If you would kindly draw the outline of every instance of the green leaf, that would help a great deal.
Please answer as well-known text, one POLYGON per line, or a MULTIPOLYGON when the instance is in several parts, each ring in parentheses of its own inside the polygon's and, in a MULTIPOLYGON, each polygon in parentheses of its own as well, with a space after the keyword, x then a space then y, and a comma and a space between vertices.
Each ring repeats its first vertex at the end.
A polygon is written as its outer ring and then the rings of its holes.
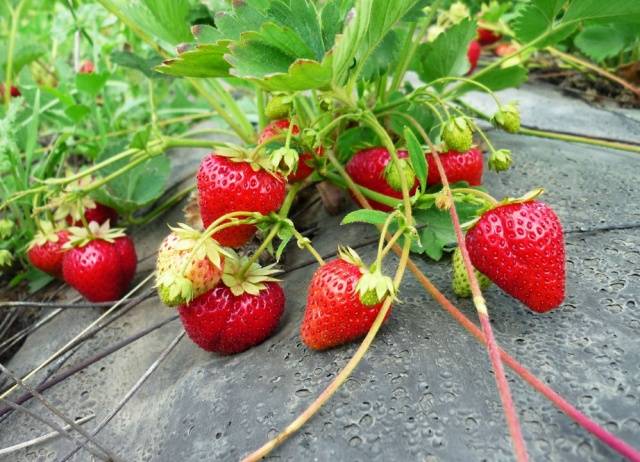
POLYGON ((612 26, 600 25, 595 24, 584 28, 574 39, 575 45, 586 55, 590 58, 599 63, 603 62, 607 58, 614 56, 621 52, 624 48, 626 44, 624 34, 620 31, 612 26))
MULTIPOLYGON (((405 127, 408 126, 417 138, 421 140, 421 134, 413 124, 408 121, 403 115, 407 115, 417 121, 430 138, 435 139, 439 134, 439 121, 430 108, 424 105, 416 103, 408 103, 398 107, 390 117, 392 130, 398 135, 402 135, 405 127)), ((393 101, 392 97, 389 101, 393 101)))
POLYGON ((77 124, 83 120, 91 113, 91 109, 85 105, 78 104, 67 107, 64 112, 73 122, 77 124))
POLYGON ((518 15, 515 21, 514 28, 518 40, 523 43, 530 42, 551 29, 566 0, 530 0, 522 5, 518 11, 518 15))
MULTIPOLYGON (((426 254, 431 258, 437 261, 441 259, 444 251, 455 247, 456 241, 456 237, 450 215, 448 211, 441 211, 433 205, 426 210, 418 209, 414 212, 414 217, 418 226, 425 226, 420 232, 420 244, 426 254)), ((468 221, 475 217, 477 211, 481 206, 475 203, 463 202, 456 202, 456 209, 461 223, 468 221)))
POLYGON ((327 87, 331 79, 331 60, 329 56, 321 63, 314 60, 314 52, 292 29, 270 22, 265 24, 256 32, 244 32, 240 41, 230 45, 231 54, 227 54, 225 58, 232 66, 231 73, 236 76, 251 80, 269 91, 297 91, 327 87))
POLYGON ((613 21, 623 19, 640 18, 640 3, 636 0, 573 0, 569 5, 565 14, 562 19, 562 23, 576 22, 588 20, 600 20, 613 21))
POLYGON ((80 73, 76 75, 76 86, 79 91, 89 94, 91 96, 95 96, 102 90, 110 76, 109 72, 100 73, 88 74, 80 73))
MULTIPOLYGON (((171 169, 170 159, 163 154, 150 159, 108 182, 105 186, 93 192, 92 196, 98 201, 115 209, 124 214, 131 213, 140 208, 148 205, 161 196, 164 191, 171 169)), ((121 161, 116 162, 101 170, 101 175, 106 176, 129 163, 128 158, 121 161)), ((114 154, 113 149, 105 152, 96 161, 104 160, 114 154)))
POLYGON ((393 30, 386 35, 380 44, 371 55, 365 64, 362 74, 362 78, 369 81, 391 70, 396 62, 399 60, 401 48, 404 42, 403 35, 398 31, 393 30))
POLYGON ((154 69, 163 74, 175 76, 205 78, 225 77, 229 75, 230 64, 224 59, 224 55, 228 52, 228 42, 222 41, 213 44, 205 44, 196 46, 195 48, 182 53, 176 57, 167 59, 160 65, 154 69))
POLYGON ((325 50, 329 50, 334 46, 336 35, 340 33, 344 25, 344 21, 347 13, 353 5, 353 0, 329 0, 323 7, 321 14, 322 33, 325 50))
POLYGON ((450 76, 461 76, 467 73, 470 65, 467 56, 467 52, 469 44, 476 34, 476 22, 469 20, 464 20, 441 34, 431 43, 426 43, 419 46, 412 66, 423 82, 428 83, 440 78, 450 76))
MULTIPOLYGON (((22 68, 44 55, 46 51, 42 45, 31 43, 18 42, 14 51, 13 57, 12 72, 14 76, 18 75, 22 68)), ((2 70, 2 74, 4 77, 4 71, 6 67, 7 55, 7 47, 3 45, 0 49, 0 67, 2 70)))
POLYGON ((343 33, 336 38, 336 42, 333 52, 333 83, 337 86, 344 84, 348 79, 358 75, 362 70, 368 59, 375 51, 385 37, 397 22, 405 16, 419 2, 415 0, 356 0, 354 17, 350 20, 343 33))
POLYGON ((279 1, 273 1, 268 11, 269 16, 274 19, 280 24, 290 27, 299 37, 303 38, 306 44, 312 52, 312 58, 318 61, 322 60, 325 53, 324 40, 319 19, 319 14, 313 2, 306 0, 296 0, 291 2, 279 1))
POLYGON ((342 221, 341 225, 356 223, 364 223, 376 225, 380 225, 384 224, 390 214, 377 210, 362 209, 350 213, 345 216, 342 221))
POLYGON ((190 25, 187 20, 190 13, 190 4, 189 0, 115 0, 121 10, 136 23, 137 26, 172 45, 192 41, 192 35, 190 31, 190 25))
MULTIPOLYGON (((493 91, 504 90, 502 89, 517 87, 526 82, 528 78, 528 73, 526 68, 520 65, 503 68, 495 68, 478 77, 471 76, 470 78, 486 86, 493 91)), ((467 82, 457 87, 455 94, 457 96, 470 91, 478 90, 479 87, 467 82)))
POLYGON ((286 247, 293 237, 293 232, 289 226, 282 226, 279 231, 277 235, 281 241, 278 246, 274 254, 276 261, 280 261, 280 259, 286 247))
POLYGON ((363 149, 380 145, 380 140, 376 133, 369 127, 358 126, 346 130, 341 133, 336 143, 336 153, 339 161, 342 163, 347 163, 355 153, 363 149))
POLYGON ((141 72, 146 76, 150 78, 160 78, 164 77, 153 70, 155 67, 162 63, 162 57, 156 54, 154 54, 148 58, 144 58, 131 52, 114 51, 111 55, 112 62, 124 67, 137 70, 141 72))
POLYGON ((151 132, 151 126, 147 126, 147 127, 140 130, 135 133, 130 144, 130 148, 144 150, 147 146, 150 138, 151 132))
POLYGON ((420 183, 421 191, 425 191, 427 182, 428 170, 428 166, 425 155, 421 145, 411 129, 409 127, 405 127, 404 131, 404 135, 413 169, 420 183))

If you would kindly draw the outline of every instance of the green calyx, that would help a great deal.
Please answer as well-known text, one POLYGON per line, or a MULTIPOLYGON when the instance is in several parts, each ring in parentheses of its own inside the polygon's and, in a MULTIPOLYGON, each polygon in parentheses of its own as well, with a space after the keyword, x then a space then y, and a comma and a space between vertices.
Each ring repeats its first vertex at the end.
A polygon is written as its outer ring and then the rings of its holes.
POLYGON ((1 219, 0 222, 0 239, 6 239, 11 236, 12 233, 15 226, 14 222, 10 220, 6 219, 1 219))
POLYGON ((255 262, 246 267, 249 263, 249 257, 243 256, 241 257, 236 254, 226 260, 222 281, 231 291, 235 296, 239 296, 245 293, 252 295, 258 295, 260 291, 266 288, 265 282, 277 282, 280 281, 272 276, 281 271, 275 268, 275 263, 264 267, 255 262))
POLYGON ((156 286, 159 298, 166 306, 173 307, 188 303, 196 297, 193 284, 189 279, 173 272, 164 272, 156 279, 156 286))
POLYGON ((266 106, 265 111, 265 115, 271 120, 283 119, 288 117, 291 111, 292 107, 292 97, 284 95, 278 95, 270 99, 266 106))
POLYGON ((126 236, 123 228, 110 228, 110 223, 108 219, 106 222, 101 225, 94 221, 90 222, 87 227, 71 227, 68 229, 70 234, 68 242, 63 246, 63 249, 70 249, 80 247, 82 247, 95 240, 101 240, 112 243, 118 238, 126 236))
POLYGON ((296 170, 298 163, 299 159, 299 155, 297 151, 292 148, 282 147, 275 150, 271 153, 271 157, 272 163, 274 168, 283 172, 284 176, 288 176, 288 175, 296 170))
POLYGON ((224 157, 234 162, 242 162, 249 163, 254 171, 264 170, 275 175, 274 168, 274 164, 270 156, 266 156, 255 150, 252 152, 237 146, 230 146, 226 147, 217 147, 214 154, 218 156, 224 157))
POLYGON ((511 166, 513 161, 511 151, 507 149, 499 149, 491 153, 488 162, 489 168, 495 172, 499 172, 508 170, 511 166))
POLYGON ((397 163, 391 160, 384 170, 384 177, 386 181, 392 189, 399 192, 402 191, 402 177, 404 177, 408 188, 411 189, 411 188, 415 182, 416 176, 414 171, 410 163, 407 159, 398 159, 397 163))
POLYGON ((442 139, 449 150, 460 152, 466 152, 470 150, 473 144, 473 133, 472 128, 468 121, 463 117, 457 117, 448 121, 444 126, 442 134, 442 139))
POLYGON ((1 249, 0 252, 0 267, 5 267, 10 266, 13 261, 13 256, 11 252, 5 249, 1 249))
POLYGON ((173 307, 188 303, 195 298, 214 288, 219 281, 219 277, 210 278, 210 273, 198 271, 204 263, 209 263, 219 270, 223 269, 223 256, 228 258, 232 254, 210 237, 203 238, 203 233, 180 222, 177 227, 170 227, 172 232, 164 241, 158 253, 156 265, 156 286, 159 297, 165 305, 173 307))
MULTIPOLYGON (((454 293, 459 296, 465 298, 471 297, 472 293, 469 279, 466 270, 460 249, 461 248, 456 248, 453 255, 452 260, 453 271, 452 278, 452 285, 454 293)), ((481 289, 487 289, 491 284, 491 282, 485 275, 474 269, 474 273, 481 289)))
POLYGON ((39 224, 39 229, 32 240, 29 244, 29 249, 30 249, 36 246, 40 246, 44 245, 48 242, 52 242, 54 243, 59 241, 59 237, 57 233, 57 230, 53 223, 49 221, 41 221, 39 224))
MULTIPOLYGON (((95 201, 84 192, 92 184, 93 180, 90 176, 85 176, 68 184, 60 195, 51 201, 55 209, 53 218, 56 222, 63 221, 70 215, 74 222, 81 220, 86 210, 97 207, 95 201)), ((73 172, 68 172, 69 176, 73 172)))
POLYGON ((379 304, 385 297, 390 296, 395 298, 397 291, 391 278, 382 274, 381 270, 374 264, 371 268, 367 268, 360 257, 355 250, 349 247, 339 247, 338 252, 339 258, 358 267, 362 275, 356 285, 355 290, 362 304, 366 306, 373 306, 379 304))
POLYGON ((536 200, 540 195, 544 193, 544 188, 537 188, 520 197, 515 198, 507 197, 496 203, 489 204, 477 210, 477 217, 463 224, 461 228, 468 230, 474 227, 485 213, 496 208, 512 204, 520 204, 536 200))
POLYGON ((516 103, 509 103, 509 104, 502 106, 495 114, 492 119, 492 123, 497 127, 502 129, 509 133, 518 133, 521 127, 521 118, 519 109, 516 103))

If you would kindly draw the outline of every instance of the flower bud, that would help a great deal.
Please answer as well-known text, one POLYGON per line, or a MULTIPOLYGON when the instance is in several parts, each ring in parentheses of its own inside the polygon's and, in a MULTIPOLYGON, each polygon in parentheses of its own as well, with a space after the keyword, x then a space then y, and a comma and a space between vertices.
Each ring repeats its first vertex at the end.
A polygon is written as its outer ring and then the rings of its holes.
POLYGON ((488 163, 491 170, 498 172, 508 170, 512 164, 512 155, 510 150, 506 149, 501 149, 491 153, 488 163))

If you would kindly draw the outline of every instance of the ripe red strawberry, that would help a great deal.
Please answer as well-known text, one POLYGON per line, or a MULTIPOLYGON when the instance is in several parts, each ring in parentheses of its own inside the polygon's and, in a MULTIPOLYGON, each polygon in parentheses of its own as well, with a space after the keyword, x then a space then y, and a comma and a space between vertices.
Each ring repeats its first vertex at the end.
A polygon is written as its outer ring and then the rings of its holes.
POLYGON ((246 293, 238 296, 234 295, 228 287, 221 284, 185 305, 181 305, 178 309, 184 328, 191 340, 206 351, 230 354, 242 352, 260 343, 270 336, 278 325, 280 318, 284 311, 285 298, 283 290, 278 283, 268 282, 265 289, 257 295, 253 295, 246 293))
MULTIPOLYGON (((450 151, 439 154, 442 164, 448 180, 452 184, 461 181, 465 181, 472 186, 477 186, 482 184, 483 165, 483 157, 482 152, 478 147, 473 147, 467 153, 462 153, 455 151, 450 151)), ((431 186, 443 184, 435 161, 432 155, 427 154, 428 166, 428 173, 427 184, 431 186)))
POLYGON ((63 248, 69 238, 69 232, 65 230, 54 231, 52 225, 47 222, 42 222, 43 229, 36 235, 30 244, 27 256, 32 265, 40 270, 58 278, 62 278, 62 262, 65 250, 63 248))
POLYGON ((276 272, 271 265, 263 268, 254 262, 242 277, 239 270, 247 264, 248 257, 240 258, 236 255, 231 255, 226 259, 223 279, 223 283, 196 298, 188 304, 181 305, 178 310, 186 332, 195 343, 205 350, 225 354, 232 354, 241 352, 260 343, 270 336, 276 328, 284 311, 285 297, 283 290, 271 275, 276 272))
POLYGON ((91 222, 89 229, 81 228, 71 228, 70 241, 65 245, 70 248, 64 255, 62 267, 64 280, 91 302, 100 302, 117 300, 124 295, 134 276, 137 259, 134 244, 120 229, 109 229, 108 224, 99 227, 96 222, 91 222))
MULTIPOLYGON (((10 96, 14 98, 17 97, 21 96, 21 92, 20 91, 16 86, 12 85, 10 88, 10 96)), ((0 99, 4 99, 5 87, 4 83, 0 83, 0 99)))
MULTIPOLYGON (((280 176, 271 173, 256 164, 247 161, 226 157, 212 152, 202 160, 197 178, 200 210, 204 226, 208 227, 212 222, 226 214, 237 211, 258 212, 265 215, 278 210, 284 201, 285 193, 285 182, 280 176)), ((243 245, 252 237, 256 230, 254 225, 238 225, 221 231, 211 236, 221 245, 231 247, 239 247, 243 245)))
POLYGON ((468 59, 470 66, 467 76, 473 73, 477 67, 480 56, 482 51, 480 43, 474 40, 469 43, 467 54, 468 59))
MULTIPOLYGON (((85 209, 84 216, 87 224, 94 221, 101 225, 108 221, 113 226, 117 225, 118 215, 116 210, 108 206, 98 203, 94 203, 94 207, 85 209)), ((71 226, 83 226, 83 220, 77 220, 74 221, 72 216, 68 215, 65 220, 71 226)))
MULTIPOLYGON (((391 156, 387 149, 382 147, 375 147, 360 151, 353 156, 346 165, 346 170, 355 183, 359 185, 385 195, 399 199, 402 198, 402 193, 392 188, 385 178, 385 169, 391 160, 391 156)), ((373 208, 384 211, 390 211, 391 207, 369 199, 370 204, 373 208)), ((418 183, 414 176, 413 184, 409 184, 411 193, 415 192, 418 183)), ((398 159, 408 158, 408 152, 404 151, 398 151, 398 159)))
POLYGON ((90 74, 94 73, 95 69, 95 67, 92 61, 90 60, 86 60, 81 63, 81 64, 79 68, 78 73, 83 74, 90 74))
POLYGON ((483 46, 490 45, 500 40, 502 35, 496 33, 491 30, 483 28, 477 28, 477 41, 483 46))
POLYGON ((366 305, 361 300, 367 301, 368 295, 362 296, 356 287, 363 276, 363 270, 355 263, 339 258, 324 265, 315 272, 309 285, 307 304, 301 328, 301 337, 305 344, 311 348, 318 350, 322 350, 353 341, 365 335, 372 325, 382 306, 382 297, 375 297, 374 304, 366 305))
POLYGON ((565 287, 565 252, 562 225, 553 210, 544 203, 536 201, 508 203, 485 212, 479 220, 467 233, 466 242, 473 266, 494 282, 506 292, 521 301, 534 311, 542 313, 557 307, 563 302, 565 287))
MULTIPOLYGON (((287 176, 287 180, 291 183, 301 181, 305 179, 312 174, 314 170, 312 162, 314 158, 312 153, 308 152, 304 152, 299 157, 297 168, 298 169, 287 176)), ((290 125, 290 121, 285 119, 271 121, 263 130, 258 139, 258 143, 261 144, 276 136, 280 135, 288 130, 290 125)), ((298 135, 300 131, 298 125, 293 125, 291 130, 293 136, 298 135)), ((322 148, 318 149, 318 154, 322 155, 322 148)))

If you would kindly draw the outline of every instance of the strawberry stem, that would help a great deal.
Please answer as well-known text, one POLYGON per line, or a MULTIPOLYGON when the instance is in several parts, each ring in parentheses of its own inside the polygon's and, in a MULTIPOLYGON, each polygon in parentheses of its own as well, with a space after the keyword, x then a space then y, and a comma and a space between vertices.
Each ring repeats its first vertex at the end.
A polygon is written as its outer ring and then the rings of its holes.
MULTIPOLYGON (((277 235, 282 225, 282 221, 277 221, 272 228, 259 247, 240 270, 238 275, 239 279, 243 277, 254 263, 257 262, 262 253, 267 249, 272 241, 277 235)), ((278 213, 278 217, 283 220, 286 219, 296 196, 299 191, 306 182, 300 182, 292 185, 289 190, 278 213)))
MULTIPOLYGON (((569 417, 612 449, 630 460, 640 461, 640 452, 618 438, 596 423, 568 402, 556 392, 545 384, 515 359, 499 347, 498 352, 505 364, 515 372, 533 388, 544 396, 569 417)), ((415 276, 428 293, 465 329, 473 335, 475 339, 482 343, 487 344, 487 340, 482 331, 440 292, 430 280, 417 266, 410 258, 408 268, 415 276)), ((399 253, 397 246, 394 250, 399 253)))
POLYGON ((487 203, 488 205, 495 206, 500 202, 489 194, 485 192, 478 189, 470 188, 454 188, 450 190, 454 194, 458 194, 473 195, 487 203))
MULTIPOLYGON (((355 186, 365 197, 393 208, 397 207, 401 201, 396 198, 382 194, 359 185, 355 186)), ((332 172, 323 172, 322 176, 340 187, 349 189, 342 177, 332 172)), ((341 173, 337 166, 338 173, 341 173)), ((341 164, 339 168, 342 168, 341 164)))
MULTIPOLYGON (((625 143, 590 137, 555 132, 529 128, 521 127, 518 134, 570 142, 592 145, 606 148, 638 153, 640 153, 640 146, 632 144, 625 143)), ((490 121, 491 117, 489 115, 460 99, 456 99, 456 103, 483 120, 490 121)))
MULTIPOLYGON (((511 436, 517 460, 523 462, 528 460, 527 452, 517 414, 506 377, 496 341, 494 337, 489 318, 485 301, 472 265, 470 259, 456 209, 456 207, 450 207, 449 209, 454 229, 469 281, 474 303, 487 341, 488 354, 494 370, 496 383, 511 436)), ((420 128, 421 135, 430 148, 443 184, 443 190, 453 204, 453 197, 443 165, 435 147, 426 133, 420 128)))
POLYGON ((294 226, 291 230, 294 236, 297 240, 317 261, 320 266, 324 266, 325 262, 321 255, 317 251, 310 242, 310 240, 302 235, 294 226))
MULTIPOLYGON (((375 262, 376 269, 380 270, 382 267, 382 261, 384 257, 384 247, 385 237, 390 226, 392 222, 396 217, 398 212, 397 210, 389 214, 382 227, 378 244, 378 250, 375 262)), ((400 228, 395 234, 401 234, 402 230, 400 228)))
MULTIPOLYGON (((242 462, 254 462, 260 460, 301 428, 306 422, 312 418, 315 414, 335 393, 351 374, 361 361, 372 343, 389 311, 394 296, 387 296, 376 318, 364 339, 354 354, 346 365, 335 378, 310 406, 281 432, 258 449, 244 458, 242 462)), ((407 265, 411 244, 411 239, 406 239, 403 247, 402 254, 394 280, 394 285, 397 286, 402 278, 407 265)))

